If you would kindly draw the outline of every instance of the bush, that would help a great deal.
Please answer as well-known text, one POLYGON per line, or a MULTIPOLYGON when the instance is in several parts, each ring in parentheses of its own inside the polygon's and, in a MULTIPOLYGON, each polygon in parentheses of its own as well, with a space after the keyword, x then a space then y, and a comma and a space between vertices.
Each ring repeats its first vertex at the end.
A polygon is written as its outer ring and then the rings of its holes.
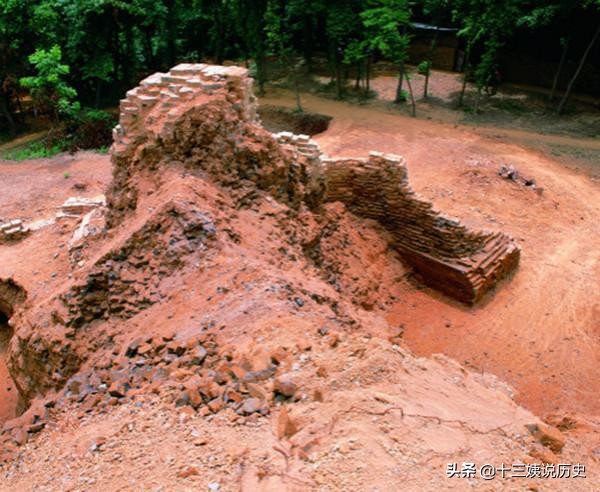
POLYGON ((37 141, 20 148, 8 151, 0 155, 0 158, 10 160, 20 161, 24 160, 53 157, 64 150, 63 146, 60 144, 55 144, 51 146, 47 146, 45 142, 41 141, 37 141))
POLYGON ((69 150, 90 149, 96 149, 109 147, 112 143, 112 130, 116 123, 116 118, 111 114, 105 111, 90 109, 86 109, 78 113, 72 118, 68 122, 66 130, 66 138, 69 142, 69 150))
POLYGON ((116 118, 111 114, 102 110, 87 109, 78 112, 61 126, 52 128, 44 139, 29 144, 20 148, 5 152, 0 154, 0 158, 11 160, 21 160, 51 157, 61 152, 68 151, 73 152, 86 149, 95 149, 102 153, 107 153, 112 141, 112 129, 116 123, 116 118))
POLYGON ((432 63, 429 61, 422 61, 417 67, 417 72, 421 75, 426 76, 430 74, 431 67, 432 63))
POLYGON ((75 152, 79 150, 108 148, 112 143, 112 130, 116 123, 116 118, 111 114, 104 111, 92 109, 85 109, 76 113, 66 120, 64 125, 60 128, 51 130, 46 139, 46 145, 48 148, 59 145, 65 150, 75 152))
POLYGON ((59 45, 54 45, 50 50, 38 49, 29 57, 30 63, 35 66, 36 75, 22 78, 20 80, 21 85, 29 90, 33 100, 34 106, 38 112, 50 115, 56 122, 61 117, 70 117, 79 110, 79 104, 76 100, 77 94, 75 90, 66 83, 64 79, 69 73, 69 66, 61 63, 62 53, 59 45))

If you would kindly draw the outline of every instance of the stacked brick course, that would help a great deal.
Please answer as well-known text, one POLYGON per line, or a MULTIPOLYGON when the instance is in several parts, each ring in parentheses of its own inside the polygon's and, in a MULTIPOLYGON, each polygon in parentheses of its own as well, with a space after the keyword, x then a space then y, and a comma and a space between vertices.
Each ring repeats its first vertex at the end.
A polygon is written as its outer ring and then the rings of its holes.
POLYGON ((117 225, 127 213, 135 209, 137 204, 140 179, 152 179, 152 172, 142 177, 143 171, 151 171, 164 164, 180 164, 195 172, 203 172, 216 182, 229 187, 253 186, 268 192, 277 199, 295 208, 303 202, 316 201, 320 188, 312 178, 315 174, 307 166, 307 159, 300 156, 296 159, 275 140, 258 122, 256 99, 252 91, 253 82, 245 68, 209 66, 202 64, 180 64, 168 72, 155 74, 142 81, 139 87, 129 91, 121 103, 120 123, 113 132, 114 142, 111 152, 113 167, 113 182, 107 194, 109 228, 117 225))
POLYGON ((180 64, 166 73, 156 73, 141 81, 140 86, 127 92, 126 98, 120 101, 120 122, 113 132, 114 144, 113 153, 125 152, 136 137, 144 136, 150 126, 158 122, 160 130, 156 136, 168 137, 175 127, 175 123, 189 107, 186 103, 200 96, 210 96, 220 91, 228 92, 239 100, 236 109, 240 110, 240 119, 247 121, 257 121, 257 105, 252 89, 253 80, 247 76, 247 70, 239 67, 224 67, 201 64, 180 64), (159 111, 152 111, 157 106, 159 111))
POLYGON ((296 157, 302 156, 310 160, 319 160, 322 154, 318 144, 307 135, 296 135, 290 132, 281 132, 272 135, 277 141, 277 142, 284 147, 291 149, 296 155, 296 157))
POLYGON ((354 214, 379 221, 393 236, 394 245, 404 257, 421 275, 425 283, 462 302, 475 303, 503 277, 513 270, 518 264, 520 251, 512 239, 501 232, 483 231, 471 231, 455 219, 444 216, 433 208, 432 204, 420 197, 410 188, 405 161, 402 157, 372 152, 368 159, 323 159, 324 171, 327 184, 327 201, 342 201, 354 214))
POLYGON ((4 222, 0 219, 0 243, 13 241, 18 240, 26 236, 30 231, 20 219, 15 219, 4 222))

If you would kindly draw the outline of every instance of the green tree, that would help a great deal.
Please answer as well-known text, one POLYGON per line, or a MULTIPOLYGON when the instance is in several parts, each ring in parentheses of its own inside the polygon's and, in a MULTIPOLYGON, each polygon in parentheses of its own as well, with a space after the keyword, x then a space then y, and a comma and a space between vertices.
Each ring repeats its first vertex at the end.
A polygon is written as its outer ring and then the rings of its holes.
POLYGON ((399 69, 398 83, 395 101, 397 103, 404 101, 405 97, 402 89, 403 81, 405 77, 405 65, 408 58, 408 48, 410 44, 410 38, 406 31, 410 24, 411 13, 408 0, 373 0, 368 8, 361 13, 361 18, 365 27, 369 32, 368 39, 370 48, 381 53, 385 57, 398 65, 399 69))
POLYGON ((369 41, 366 39, 355 39, 350 41, 349 45, 344 52, 344 64, 353 65, 356 67, 356 80, 355 89, 360 89, 361 78, 365 81, 363 94, 366 98, 370 91, 371 51, 369 41))
POLYGON ((30 63, 34 65, 37 75, 26 77, 20 79, 21 85, 29 90, 33 99, 34 105, 39 112, 49 114, 57 122, 61 116, 72 116, 80 109, 79 104, 76 100, 77 93, 64 79, 69 72, 69 66, 61 63, 62 54, 59 46, 55 45, 48 50, 39 49, 29 56, 30 63))
POLYGON ((495 0, 454 0, 454 8, 453 15, 455 20, 460 22, 461 28, 458 34, 467 40, 467 48, 465 58, 465 75, 461 92, 459 98, 459 106, 463 104, 463 100, 470 69, 470 59, 474 45, 479 42, 483 50, 479 61, 476 65, 473 73, 477 90, 477 97, 475 110, 477 111, 481 94, 484 88, 488 87, 498 67, 498 54, 500 49, 513 33, 523 15, 523 2, 519 0, 506 0, 500 9, 495 0))
MULTIPOLYGON (((580 59, 577 67, 574 73, 570 79, 564 94, 558 106, 557 110, 559 114, 563 113, 566 105, 571 95, 575 83, 581 72, 592 49, 597 40, 600 38, 600 18, 597 21, 597 26, 590 39, 580 59)), ((588 9, 593 16, 594 14, 597 19, 600 12, 600 0, 588 0, 584 2, 584 8, 588 9)))
POLYGON ((233 10, 237 25, 237 30, 243 42, 245 56, 253 59, 256 67, 256 77, 260 94, 264 94, 264 86, 266 82, 266 62, 267 40, 265 30, 265 16, 267 8, 267 0, 235 0, 233 10))
POLYGON ((16 112, 13 108, 15 99, 18 106, 18 78, 27 71, 27 57, 22 53, 30 53, 34 49, 33 44, 36 40, 36 35, 31 29, 31 21, 33 2, 29 0, 3 0, 0 4, 0 115, 6 122, 10 134, 13 135, 17 132, 18 120, 16 112))
POLYGON ((428 92, 429 80, 431 73, 431 69, 433 64, 432 60, 437 46, 439 32, 437 28, 438 28, 449 9, 449 0, 424 0, 423 5, 423 13, 432 18, 433 23, 436 28, 434 32, 426 59, 421 62, 418 69, 419 73, 425 77, 423 96, 424 100, 428 98, 428 92))
POLYGON ((267 9, 265 15, 265 28, 268 45, 277 56, 279 60, 288 71, 294 87, 297 111, 301 112, 303 111, 300 92, 300 73, 301 63, 298 59, 298 53, 293 42, 293 34, 298 26, 294 17, 294 10, 295 4, 279 0, 268 0, 267 9))
MULTIPOLYGON (((561 25, 570 25, 572 21, 571 17, 578 3, 571 0, 538 0, 534 6, 519 19, 518 25, 532 29, 538 29, 548 25, 554 20, 559 18, 561 25)), ((570 31, 560 38, 559 43, 561 47, 561 54, 559 63, 554 75, 549 98, 550 103, 554 100, 560 76, 564 67, 571 38, 570 31)))
POLYGON ((356 1, 342 1, 338 0, 328 3, 325 9, 325 31, 327 40, 329 60, 332 67, 336 86, 336 94, 338 99, 342 99, 344 94, 345 82, 345 78, 343 72, 343 65, 345 60, 352 59, 357 54, 356 47, 353 43, 353 39, 357 37, 362 27, 361 19, 359 15, 361 11, 361 3, 356 1), (352 51, 347 58, 345 54, 349 47, 352 51))

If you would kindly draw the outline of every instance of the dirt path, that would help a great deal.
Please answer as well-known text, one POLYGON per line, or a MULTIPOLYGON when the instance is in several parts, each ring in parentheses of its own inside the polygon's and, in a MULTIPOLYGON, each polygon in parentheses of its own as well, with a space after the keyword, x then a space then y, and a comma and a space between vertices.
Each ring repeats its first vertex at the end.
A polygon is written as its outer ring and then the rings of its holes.
POLYGON ((0 154, 20 147, 23 147, 28 144, 35 141, 40 140, 49 133, 46 131, 38 131, 36 132, 27 134, 14 139, 0 145, 0 154))
MULTIPOLYGON (((365 107, 305 96, 306 109, 334 116, 334 120, 328 131, 317 137, 324 151, 331 155, 361 156, 372 150, 398 153, 407 157, 412 186, 442 209, 476 227, 500 228, 514 236, 522 248, 521 266, 516 275, 481 305, 471 310, 429 291, 407 284, 405 295, 389 313, 388 318, 393 326, 405 325, 405 341, 420 355, 442 352, 483 372, 492 372, 511 383, 517 390, 517 400, 539 414, 570 411, 600 413, 597 395, 600 391, 600 265, 597 258, 600 247, 600 197, 597 184, 586 175, 569 169, 543 152, 506 142, 507 140, 556 142, 593 149, 600 149, 598 141, 501 129, 476 129, 414 119, 365 107), (500 178, 496 173, 501 164, 513 165, 545 189, 541 195, 500 178)), ((290 101, 284 92, 264 102, 287 105, 290 101)))

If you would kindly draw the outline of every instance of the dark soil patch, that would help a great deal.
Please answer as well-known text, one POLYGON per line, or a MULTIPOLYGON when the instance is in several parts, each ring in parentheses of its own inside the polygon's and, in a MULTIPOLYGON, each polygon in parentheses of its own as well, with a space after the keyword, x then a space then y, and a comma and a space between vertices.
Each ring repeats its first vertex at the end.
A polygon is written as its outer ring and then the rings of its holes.
POLYGON ((305 112, 297 112, 290 108, 274 106, 262 106, 258 111, 264 127, 274 133, 285 131, 289 131, 298 134, 303 134, 311 136, 321 133, 327 130, 333 117, 317 113, 305 112))

